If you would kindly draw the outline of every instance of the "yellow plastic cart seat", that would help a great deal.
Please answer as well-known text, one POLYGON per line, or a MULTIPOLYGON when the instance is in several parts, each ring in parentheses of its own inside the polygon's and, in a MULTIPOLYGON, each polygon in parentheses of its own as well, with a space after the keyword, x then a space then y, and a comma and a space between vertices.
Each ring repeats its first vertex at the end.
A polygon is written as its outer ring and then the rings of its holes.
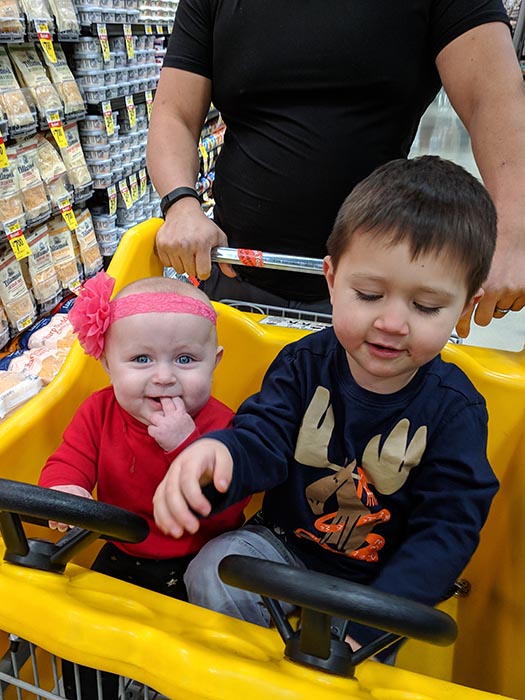
MULTIPOLYGON (((445 650, 410 641, 400 655, 397 669, 369 661, 357 668, 356 680, 333 677, 283 660, 281 640, 274 630, 267 630, 146 591, 70 564, 63 575, 30 570, 7 563, 0 564, 0 629, 19 635, 60 656, 136 678, 174 698, 237 698, 248 693, 250 698, 375 698, 379 700, 479 699, 500 695, 525 699, 525 667, 520 661, 521 640, 525 629, 524 609, 525 529, 522 501, 525 490, 524 448, 525 378, 524 355, 449 344, 443 352, 444 359, 460 365, 487 399, 490 419, 489 457, 501 483, 478 550, 464 573, 472 588, 469 596, 448 601, 461 630, 455 646, 445 650)), ((35 483, 45 458, 59 444, 62 432, 79 403, 94 390, 108 383, 101 366, 75 344, 56 380, 0 425, 0 477, 35 483)), ((259 317, 217 304, 219 341, 226 349, 214 379, 214 395, 236 410, 241 400, 258 389, 265 370, 282 346, 305 334, 294 329, 261 325, 259 317)), ((153 252, 154 237, 161 220, 151 220, 127 232, 108 270, 117 280, 117 289, 137 278, 162 274, 162 267, 153 252)))

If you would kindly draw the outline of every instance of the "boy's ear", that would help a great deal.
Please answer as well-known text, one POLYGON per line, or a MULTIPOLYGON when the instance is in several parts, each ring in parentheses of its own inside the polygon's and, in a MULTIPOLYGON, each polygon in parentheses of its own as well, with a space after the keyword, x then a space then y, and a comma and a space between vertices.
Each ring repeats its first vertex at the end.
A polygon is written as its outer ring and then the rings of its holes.
POLYGON ((224 350, 225 349, 221 346, 218 346, 217 348, 215 364, 215 366, 216 368, 222 358, 224 350))
POLYGON ((484 295, 484 288, 480 288, 467 302, 463 310, 460 319, 467 315, 470 317, 474 308, 480 301, 484 295))
POLYGON ((332 297, 335 273, 334 268, 331 257, 330 255, 324 257, 323 262, 323 272, 327 282, 328 287, 331 301, 332 297))

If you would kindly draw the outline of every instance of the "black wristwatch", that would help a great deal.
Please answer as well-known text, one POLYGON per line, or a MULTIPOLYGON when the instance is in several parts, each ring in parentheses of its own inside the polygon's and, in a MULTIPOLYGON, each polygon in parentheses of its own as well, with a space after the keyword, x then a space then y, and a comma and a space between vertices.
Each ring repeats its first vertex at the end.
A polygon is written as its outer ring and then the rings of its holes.
POLYGON ((185 197, 193 197, 200 201, 199 195, 194 188, 188 187, 178 187, 166 194, 160 201, 160 208, 164 219, 168 210, 177 201, 185 197))

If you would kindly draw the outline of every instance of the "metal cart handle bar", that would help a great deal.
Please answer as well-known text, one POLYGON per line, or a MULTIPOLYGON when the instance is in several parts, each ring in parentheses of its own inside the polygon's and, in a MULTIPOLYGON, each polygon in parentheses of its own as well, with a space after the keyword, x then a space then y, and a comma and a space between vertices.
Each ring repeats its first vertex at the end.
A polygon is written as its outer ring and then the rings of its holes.
POLYGON ((140 516, 118 507, 97 501, 26 483, 0 478, 0 529, 6 548, 4 560, 24 566, 61 573, 70 559, 82 549, 99 537, 133 543, 141 542, 148 536, 149 528, 147 521, 140 516), (27 539, 21 521, 47 526, 49 520, 68 523, 74 527, 56 543, 40 539, 27 539))
POLYGON ((410 637, 444 646, 452 643, 457 637, 457 625, 449 615, 422 604, 329 575, 247 556, 228 555, 219 564, 219 576, 227 584, 261 595, 285 644, 285 654, 289 659, 339 675, 352 675, 357 664, 391 645, 403 637, 410 637), (331 616, 378 628, 387 633, 353 653, 344 640, 347 628, 337 638, 331 631, 331 616), (295 633, 276 600, 287 602, 302 609, 300 629, 295 633))
POLYGON ((301 272, 312 274, 323 275, 323 263, 322 259, 312 258, 290 255, 271 253, 250 249, 239 249, 224 247, 218 247, 211 250, 211 257, 212 261, 220 263, 236 264, 246 266, 271 269, 301 272))

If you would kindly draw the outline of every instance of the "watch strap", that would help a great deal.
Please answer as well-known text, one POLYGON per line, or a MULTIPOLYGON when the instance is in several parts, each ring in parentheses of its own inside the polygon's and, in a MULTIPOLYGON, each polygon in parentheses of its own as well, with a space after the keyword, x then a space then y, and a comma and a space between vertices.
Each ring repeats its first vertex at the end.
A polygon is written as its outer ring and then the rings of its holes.
POLYGON ((165 218, 167 211, 174 203, 183 198, 188 197, 193 197, 200 201, 199 195, 194 188, 188 187, 177 187, 162 197, 160 204, 162 215, 165 218))

